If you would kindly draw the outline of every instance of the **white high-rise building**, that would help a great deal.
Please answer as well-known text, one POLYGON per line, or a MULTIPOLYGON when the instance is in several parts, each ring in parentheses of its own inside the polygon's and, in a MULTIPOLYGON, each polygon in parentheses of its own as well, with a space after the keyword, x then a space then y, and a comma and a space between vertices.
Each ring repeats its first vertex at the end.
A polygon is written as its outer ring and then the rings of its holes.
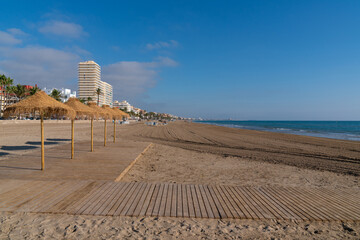
POLYGON ((101 81, 101 68, 96 62, 92 61, 86 61, 84 62, 80 62, 78 66, 78 97, 87 100, 90 98, 96 103, 98 99, 97 90, 100 87, 101 93, 99 96, 99 106, 106 105, 112 105, 113 95, 113 90, 111 85, 105 82, 101 81))

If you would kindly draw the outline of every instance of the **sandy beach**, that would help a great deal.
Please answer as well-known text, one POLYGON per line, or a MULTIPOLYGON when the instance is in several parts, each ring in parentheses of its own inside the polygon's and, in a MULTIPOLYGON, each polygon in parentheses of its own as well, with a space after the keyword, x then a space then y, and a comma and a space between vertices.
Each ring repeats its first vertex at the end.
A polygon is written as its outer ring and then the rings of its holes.
MULTIPOLYGON (((121 181, 128 182, 165 182, 189 184, 208 184, 258 187, 264 186, 289 187, 299 187, 313 189, 345 190, 356 195, 360 190, 360 144, 356 142, 257 131, 234 129, 203 124, 182 122, 178 121, 164 126, 147 126, 141 123, 119 126, 117 136, 122 141, 135 141, 153 144, 138 160, 121 181)), ((16 213, 2 212, 0 216, 0 239, 62 238, 67 239, 91 238, 102 239, 115 238, 134 239, 167 239, 171 238, 186 239, 234 239, 238 238, 293 239, 359 239, 360 223, 356 221, 347 222, 337 221, 304 221, 205 219, 153 217, 128 217, 78 216, 55 214, 16 213)), ((32 142, 39 141, 39 123, 35 121, 0 121, 1 136, 0 141, 0 160, 15 157, 22 158, 24 154, 39 149, 25 147, 35 146, 32 142)), ((45 125, 46 140, 57 143, 45 145, 48 149, 67 144, 70 137, 70 124, 66 121, 47 121, 45 125)), ((76 141, 80 142, 89 139, 89 122, 79 120, 76 124, 76 141)), ((102 141, 102 121, 96 122, 95 140, 102 141)), ((109 139, 111 135, 111 126, 109 126, 109 139)))

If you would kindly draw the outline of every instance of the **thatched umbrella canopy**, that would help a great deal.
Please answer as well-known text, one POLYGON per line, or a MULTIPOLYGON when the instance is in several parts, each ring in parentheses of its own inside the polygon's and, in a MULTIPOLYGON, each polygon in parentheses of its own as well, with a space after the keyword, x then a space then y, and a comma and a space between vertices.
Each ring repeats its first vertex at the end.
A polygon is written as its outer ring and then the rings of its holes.
POLYGON ((31 114, 37 112, 44 117, 60 117, 65 116, 69 118, 75 118, 76 114, 73 109, 58 101, 49 96, 43 91, 38 91, 33 95, 15 104, 9 105, 4 113, 4 117, 8 117, 12 115, 23 114, 31 114))
MULTIPOLYGON (((76 98, 69 98, 69 100, 64 104, 70 107, 74 110, 75 110, 77 118, 78 117, 89 117, 91 120, 91 151, 93 151, 93 119, 96 115, 97 117, 97 112, 92 108, 82 103, 76 98)), ((75 157, 74 156, 74 121, 72 118, 71 123, 72 129, 71 134, 72 138, 71 145, 71 158, 75 157)))
POLYGON ((90 102, 89 101, 88 106, 97 112, 97 113, 98 118, 99 116, 106 120, 106 119, 110 119, 112 118, 112 114, 108 113, 110 112, 104 111, 104 109, 98 106, 97 106, 95 102, 90 102))
POLYGON ((109 112, 107 113, 112 114, 112 118, 114 121, 114 127, 113 125, 114 132, 113 141, 115 144, 116 138, 116 120, 121 119, 122 117, 122 115, 118 112, 109 107, 109 105, 103 105, 102 108, 103 110, 109 112))
POLYGON ((119 112, 122 116, 123 117, 129 118, 130 117, 129 114, 126 113, 117 108, 112 108, 114 111, 119 112))
POLYGON ((109 105, 104 105, 103 104, 102 109, 106 111, 110 114, 112 114, 112 119, 115 120, 120 119, 122 118, 122 114, 117 111, 116 111, 112 108, 109 107, 109 105))
POLYGON ((102 117, 104 120, 104 146, 106 146, 106 131, 107 127, 106 123, 107 119, 112 119, 112 113, 107 111, 104 109, 96 105, 97 104, 93 102, 89 102, 88 105, 91 108, 97 111, 98 115, 102 117))
POLYGON ((15 104, 11 105, 5 110, 4 115, 6 117, 13 115, 22 114, 39 113, 41 117, 41 170, 44 170, 45 166, 44 157, 44 136, 43 117, 67 117, 74 120, 76 114, 73 109, 58 101, 52 98, 42 91, 38 91, 33 95, 15 104))
POLYGON ((79 99, 72 97, 73 98, 69 98, 69 100, 64 104, 70 107, 74 110, 75 110, 77 118, 78 117, 86 117, 93 118, 97 116, 98 115, 97 111, 90 107, 80 102, 79 99))

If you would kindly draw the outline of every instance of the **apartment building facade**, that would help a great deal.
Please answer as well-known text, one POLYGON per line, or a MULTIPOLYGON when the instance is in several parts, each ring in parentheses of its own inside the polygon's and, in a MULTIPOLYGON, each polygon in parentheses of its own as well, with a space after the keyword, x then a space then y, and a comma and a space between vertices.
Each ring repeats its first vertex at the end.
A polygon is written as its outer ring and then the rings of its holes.
POLYGON ((98 100, 97 89, 100 88, 101 92, 99 96, 99 104, 100 106, 104 105, 108 105, 112 106, 113 96, 113 89, 111 85, 105 82, 101 81, 101 68, 96 62, 92 61, 86 61, 78 63, 78 98, 86 99, 87 101, 90 97, 92 101, 97 102, 98 100))

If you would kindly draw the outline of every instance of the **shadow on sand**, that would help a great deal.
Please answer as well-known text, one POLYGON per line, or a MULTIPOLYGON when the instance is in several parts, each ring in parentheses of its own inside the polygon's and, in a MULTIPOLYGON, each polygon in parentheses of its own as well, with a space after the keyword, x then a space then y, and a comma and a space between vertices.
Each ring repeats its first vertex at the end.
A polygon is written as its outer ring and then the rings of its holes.
POLYGON ((30 168, 20 167, 6 166, 0 166, 0 168, 6 168, 15 169, 30 170, 40 170, 42 169, 36 168, 30 168))
MULTIPOLYGON (((41 141, 30 141, 26 142, 26 144, 33 145, 41 145, 41 141)), ((51 142, 46 141, 45 140, 44 145, 51 145, 60 144, 57 142, 53 142, 49 141, 51 142)))
POLYGON ((27 150, 39 148, 35 146, 1 146, 0 148, 1 150, 10 151, 16 151, 27 150))
POLYGON ((52 141, 71 141, 71 139, 56 138, 48 138, 45 140, 52 141))
POLYGON ((3 156, 9 155, 9 153, 5 152, 0 152, 0 157, 3 156))

